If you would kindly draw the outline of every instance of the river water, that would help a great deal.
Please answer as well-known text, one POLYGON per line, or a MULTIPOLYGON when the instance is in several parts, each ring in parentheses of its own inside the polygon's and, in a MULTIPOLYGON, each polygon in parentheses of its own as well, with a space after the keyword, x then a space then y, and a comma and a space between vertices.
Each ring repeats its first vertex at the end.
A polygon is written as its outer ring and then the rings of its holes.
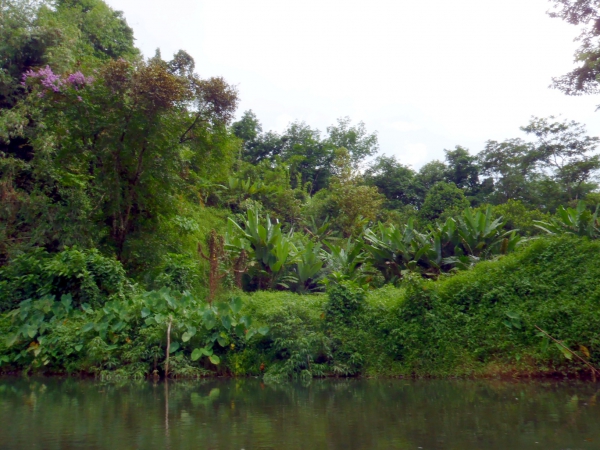
POLYGON ((600 449, 600 384, 589 382, 506 382, 502 381, 322 380, 305 385, 293 383, 266 385, 259 380, 252 379, 157 383, 146 382, 117 384, 69 379, 40 379, 0 378, 0 449, 20 450, 87 449, 360 449, 545 449, 600 449))

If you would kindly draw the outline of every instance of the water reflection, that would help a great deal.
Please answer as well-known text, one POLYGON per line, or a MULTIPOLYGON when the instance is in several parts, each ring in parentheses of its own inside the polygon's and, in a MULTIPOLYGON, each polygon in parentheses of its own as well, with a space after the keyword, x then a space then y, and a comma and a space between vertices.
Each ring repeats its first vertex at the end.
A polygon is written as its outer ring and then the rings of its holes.
POLYGON ((318 381, 306 386, 292 384, 266 385, 257 380, 209 380, 189 382, 104 384, 88 381, 45 379, 0 379, 0 449, 241 449, 452 449, 577 449, 600 449, 600 410, 597 384, 542 382, 516 383, 493 381, 376 381, 372 380, 318 381))

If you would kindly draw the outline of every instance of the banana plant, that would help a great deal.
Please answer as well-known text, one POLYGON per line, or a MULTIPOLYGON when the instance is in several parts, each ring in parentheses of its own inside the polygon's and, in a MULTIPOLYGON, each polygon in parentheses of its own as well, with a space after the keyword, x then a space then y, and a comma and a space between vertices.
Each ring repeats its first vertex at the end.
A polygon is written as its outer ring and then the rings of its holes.
POLYGON ((538 221, 534 221, 536 226, 550 234, 570 234, 588 237, 591 239, 596 239, 600 237, 600 224, 598 220, 598 216, 600 205, 597 206, 593 214, 587 209, 585 203, 580 200, 576 208, 565 208, 561 205, 557 210, 556 215, 552 218, 550 222, 538 221))
POLYGON ((416 230, 411 219, 403 230, 392 225, 379 224, 377 232, 368 228, 364 234, 366 246, 374 266, 381 271, 387 282, 402 278, 406 272, 418 272, 426 276, 436 276, 443 272, 458 268, 468 268, 479 259, 512 252, 523 238, 514 231, 507 232, 503 230, 504 223, 501 218, 493 220, 489 206, 484 214, 480 211, 473 213, 471 209, 466 209, 460 217, 447 219, 445 223, 430 227, 427 232, 421 233, 416 230))
POLYGON ((302 250, 298 254, 298 260, 296 266, 296 271, 298 279, 297 290, 299 292, 304 292, 309 291, 317 286, 317 282, 323 266, 321 244, 308 241, 302 250))
POLYGON ((427 235, 418 232, 414 227, 412 217, 402 231, 392 224, 390 225, 378 224, 378 233, 370 229, 365 230, 364 235, 366 243, 365 248, 370 254, 373 265, 382 272, 387 281, 392 281, 402 278, 406 271, 418 271, 435 272, 439 270, 439 266, 435 261, 435 248, 427 235))
POLYGON ((252 195, 257 193, 261 191, 263 187, 262 183, 258 182, 253 183, 248 179, 244 180, 234 177, 229 177, 227 187, 232 191, 239 191, 243 193, 248 195, 252 195))
POLYGON ((462 215, 458 217, 458 221, 456 230, 458 239, 456 243, 462 245, 465 254, 477 258, 486 258, 494 255, 507 253, 513 251, 522 238, 515 231, 503 231, 504 223, 502 217, 492 220, 492 208, 488 206, 485 213, 478 211, 474 214, 470 208, 465 209, 462 215))
POLYGON ((331 271, 328 277, 333 281, 339 282, 348 280, 355 281, 359 286, 367 287, 372 280, 372 274, 365 271, 364 268, 367 261, 367 253, 364 249, 365 245, 358 241, 347 239, 344 245, 339 245, 329 242, 324 242, 329 250, 327 254, 327 267, 331 271))
POLYGON ((339 239, 335 236, 338 234, 331 229, 331 222, 329 216, 326 216, 322 223, 319 225, 315 219, 315 217, 311 215, 304 228, 306 233, 314 240, 317 242, 321 242, 326 238, 329 240, 334 240, 339 239))
POLYGON ((226 248, 238 252, 240 248, 248 251, 248 255, 258 264, 257 270, 259 277, 266 278, 270 289, 278 285, 278 280, 282 277, 287 266, 291 265, 293 259, 298 251, 292 241, 292 236, 291 232, 287 235, 282 232, 280 223, 273 224, 268 215, 265 220, 261 222, 258 211, 249 209, 243 228, 230 218, 226 239, 226 248))

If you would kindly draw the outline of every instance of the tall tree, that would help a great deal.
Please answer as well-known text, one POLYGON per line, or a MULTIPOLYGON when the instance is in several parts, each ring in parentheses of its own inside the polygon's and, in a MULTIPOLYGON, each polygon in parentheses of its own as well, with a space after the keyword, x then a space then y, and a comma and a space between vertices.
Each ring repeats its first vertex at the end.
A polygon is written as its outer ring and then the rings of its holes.
POLYGON ((585 126, 574 121, 555 121, 552 116, 548 118, 533 118, 528 125, 521 129, 527 133, 537 138, 535 145, 535 156, 541 168, 551 170, 553 179, 560 184, 570 201, 580 198, 596 186, 589 186, 600 167, 600 155, 594 153, 600 141, 599 137, 591 137, 586 134, 585 126))
POLYGON ((271 161, 282 153, 286 140, 276 133, 271 131, 263 133, 262 126, 256 115, 252 110, 247 110, 238 121, 232 124, 232 130, 235 135, 243 141, 243 147, 242 158, 243 160, 255 165, 265 160, 271 161))
POLYGON ((509 200, 517 200, 528 201, 530 192, 528 184, 536 166, 536 162, 533 152, 533 145, 518 138, 501 142, 493 141, 488 141, 484 149, 478 155, 479 163, 482 170, 482 174, 488 176, 492 183, 494 191, 490 198, 491 202, 496 204, 503 203, 509 200))
POLYGON ((567 74, 553 79, 554 87, 569 95, 591 94, 600 92, 600 86, 598 82, 600 74, 600 3, 596 0, 551 0, 554 5, 549 14, 552 17, 561 19, 580 28, 581 32, 577 40, 581 43, 575 54, 575 61, 580 65, 567 74))
POLYGON ((366 183, 377 187, 387 200, 385 206, 389 209, 398 209, 405 205, 419 206, 422 202, 420 191, 415 171, 411 167, 404 165, 397 161, 395 157, 379 156, 365 172, 365 177, 366 183))
MULTIPOLYGON (((26 85, 30 93, 24 101, 10 112, 11 117, 21 114, 32 118, 34 123, 44 123, 44 128, 34 127, 12 130, 13 135, 24 135, 34 148, 32 180, 37 186, 45 186, 41 192, 56 211, 72 210, 69 197, 86 198, 87 216, 81 218, 81 228, 98 228, 96 235, 103 236, 102 229, 106 230, 106 242, 122 259, 129 237, 159 220, 174 215, 174 197, 191 188, 200 177, 225 176, 222 168, 232 161, 235 150, 226 126, 231 119, 237 103, 237 92, 220 78, 202 79, 189 73, 183 76, 173 65, 155 58, 146 63, 140 61, 132 63, 122 59, 108 61, 92 78, 79 71, 63 75, 55 74, 50 67, 26 73, 26 85)), ((47 218, 49 222, 61 226, 60 215, 47 218)))
POLYGON ((454 183, 438 182, 429 190, 426 197, 419 214, 422 218, 429 221, 433 221, 439 218, 445 212, 451 211, 453 213, 458 213, 469 206, 469 201, 465 196, 463 190, 457 187, 454 183))
POLYGON ((454 183, 458 187, 464 190, 468 196, 476 195, 479 188, 479 168, 477 164, 477 157, 470 154, 469 150, 461 146, 456 146, 454 150, 445 150, 447 170, 445 175, 446 181, 454 183))
POLYGON ((373 133, 369 134, 363 121, 354 126, 351 125, 351 119, 347 117, 337 119, 337 124, 327 127, 327 135, 326 142, 335 148, 345 148, 349 153, 353 165, 357 166, 368 157, 373 156, 378 152, 379 148, 377 134, 373 133))

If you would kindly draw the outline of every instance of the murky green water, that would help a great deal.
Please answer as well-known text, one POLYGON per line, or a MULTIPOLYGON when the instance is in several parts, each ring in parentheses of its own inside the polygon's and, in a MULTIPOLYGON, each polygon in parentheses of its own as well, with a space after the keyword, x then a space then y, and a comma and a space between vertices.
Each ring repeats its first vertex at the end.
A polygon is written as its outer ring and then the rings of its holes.
POLYGON ((112 449, 462 449, 600 449, 600 384, 589 383, 462 381, 374 381, 370 380, 318 381, 306 386, 296 384, 266 385, 257 380, 211 380, 196 382, 147 383, 118 385, 86 381, 47 379, 0 379, 0 449, 112 449))

